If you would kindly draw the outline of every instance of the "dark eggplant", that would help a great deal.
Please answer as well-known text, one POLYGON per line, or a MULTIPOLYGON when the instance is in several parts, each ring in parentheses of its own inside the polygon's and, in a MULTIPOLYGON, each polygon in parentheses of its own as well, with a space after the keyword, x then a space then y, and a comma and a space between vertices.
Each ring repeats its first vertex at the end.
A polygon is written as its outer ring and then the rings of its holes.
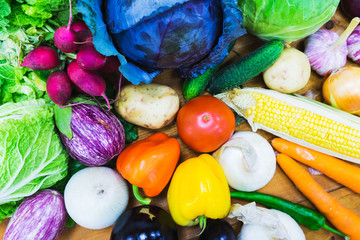
POLYGON ((204 231, 200 236, 199 240, 237 240, 236 235, 231 225, 226 221, 222 219, 216 219, 216 220, 207 218, 207 223, 206 228, 204 231))
POLYGON ((100 166, 105 164, 113 158, 121 153, 125 144, 125 136, 124 129, 119 119, 112 112, 103 110, 100 106, 88 104, 80 104, 72 107, 71 129, 73 134, 73 136, 71 140, 66 136, 60 132, 60 137, 67 150, 72 158, 87 166, 100 166))
POLYGON ((360 17, 360 0, 341 0, 340 3, 342 9, 345 14, 351 19, 355 17, 360 17))
POLYGON ((141 206, 130 209, 124 212, 117 220, 112 231, 110 240, 144 240, 142 239, 151 240, 177 240, 178 238, 176 227, 176 225, 172 218, 170 214, 164 210, 156 206, 150 205, 141 206))

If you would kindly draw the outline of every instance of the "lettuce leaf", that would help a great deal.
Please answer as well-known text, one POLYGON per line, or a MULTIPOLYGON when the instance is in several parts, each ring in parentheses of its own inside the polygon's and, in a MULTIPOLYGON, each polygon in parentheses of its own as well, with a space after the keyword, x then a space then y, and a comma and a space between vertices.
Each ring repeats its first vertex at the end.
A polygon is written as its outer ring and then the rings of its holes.
POLYGON ((67 170, 68 154, 62 145, 60 139, 55 131, 55 127, 53 119, 53 106, 49 104, 43 99, 24 101, 17 103, 7 103, 0 106, 0 210, 1 208, 0 217, 11 214, 16 206, 15 202, 33 194, 39 190, 50 187, 66 176, 67 170))

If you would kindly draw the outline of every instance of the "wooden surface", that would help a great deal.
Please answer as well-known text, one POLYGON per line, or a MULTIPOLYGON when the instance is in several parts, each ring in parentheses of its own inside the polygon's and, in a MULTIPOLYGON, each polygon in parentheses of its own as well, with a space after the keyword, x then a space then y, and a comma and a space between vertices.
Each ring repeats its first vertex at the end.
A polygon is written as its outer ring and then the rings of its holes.
MULTIPOLYGON (((265 187, 259 190, 259 192, 267 193, 281 197, 297 203, 312 207, 312 206, 306 199, 294 186, 278 166, 274 177, 265 187)), ((322 187, 345 206, 352 210, 360 216, 360 196, 323 175, 316 175, 314 177, 322 187)), ((77 225, 73 228, 65 228, 58 240, 105 240, 110 238, 112 227, 100 230, 91 230, 83 228, 77 225)), ((264 43, 255 37, 247 34, 239 38, 234 48, 225 61, 224 64, 237 60, 240 55, 245 55, 264 43)), ((155 130, 150 130, 139 127, 139 139, 160 131, 178 139, 181 144, 181 157, 180 162, 199 154, 184 145, 178 137, 175 123, 173 123, 163 129, 155 130)), ((181 93, 182 81, 177 75, 175 71, 170 70, 166 70, 153 81, 155 82, 162 83, 172 87, 177 90, 181 100, 181 106, 185 103, 181 93)), ((307 96, 321 100, 321 92, 322 78, 313 72, 312 73, 311 79, 305 88, 301 89, 298 93, 307 96)), ((312 231, 301 225, 307 239, 312 240, 330 240, 344 239, 326 230, 312 231)), ((341 33, 349 22, 338 9, 332 20, 336 24, 331 30, 341 33)), ((179 239, 198 239, 194 236, 200 231, 199 227, 179 227, 179 239)), ((158 196, 152 199, 152 203, 163 208, 168 211, 166 196, 167 188, 158 196)), ((245 84, 249 86, 264 86, 262 78, 263 77, 259 76, 245 84)), ((236 233, 240 232, 242 224, 235 219, 226 219, 232 224, 236 233)), ((236 127, 236 131, 250 130, 249 125, 245 122, 236 127)), ((0 226, 0 237, 2 240, 8 220, 5 220, 0 226)), ((128 208, 140 205, 132 195, 130 201, 128 208)), ((273 139, 272 135, 263 131, 257 131, 268 140, 273 139)), ((303 41, 298 41, 291 44, 293 46, 303 50, 303 41)), ((233 199, 232 203, 240 203, 244 204, 245 202, 233 199)), ((347 65, 356 65, 349 60, 347 65)), ((332 26, 330 24, 325 26, 332 26)))

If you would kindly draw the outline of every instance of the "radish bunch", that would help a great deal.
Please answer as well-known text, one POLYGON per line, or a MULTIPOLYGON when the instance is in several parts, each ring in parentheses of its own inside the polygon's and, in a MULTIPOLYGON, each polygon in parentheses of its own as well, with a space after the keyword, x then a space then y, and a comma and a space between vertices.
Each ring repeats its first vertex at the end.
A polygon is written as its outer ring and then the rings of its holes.
MULTIPOLYGON (((60 106, 66 103, 70 98, 74 89, 92 96, 100 96, 105 99, 110 110, 110 103, 105 93, 106 87, 106 83, 101 74, 111 73, 118 70, 120 63, 116 56, 111 56, 107 57, 99 53, 95 48, 93 42, 93 36, 87 25, 82 21, 72 23, 72 11, 71 0, 69 0, 70 12, 68 25, 60 27, 55 31, 54 38, 55 46, 61 51, 65 53, 73 53, 77 52, 76 59, 68 65, 66 71, 62 70, 58 70, 50 74, 47 80, 47 92, 51 100, 55 103, 60 106)), ((59 64, 59 57, 57 52, 54 48, 41 46, 31 51, 24 59, 23 66, 36 70, 50 70, 56 68, 59 64)))

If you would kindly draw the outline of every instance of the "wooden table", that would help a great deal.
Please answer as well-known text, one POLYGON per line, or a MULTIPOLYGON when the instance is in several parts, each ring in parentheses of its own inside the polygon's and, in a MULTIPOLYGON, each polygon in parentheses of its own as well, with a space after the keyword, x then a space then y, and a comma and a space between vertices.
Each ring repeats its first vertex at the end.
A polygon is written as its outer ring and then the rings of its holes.
MULTIPOLYGON (((272 194, 306 206, 313 207, 307 200, 295 187, 278 166, 275 175, 271 181, 263 188, 259 190, 259 192, 272 194)), ((342 186, 322 174, 313 176, 322 187, 345 206, 352 210, 360 216, 360 195, 342 186)), ((65 228, 58 240, 106 240, 110 238, 112 227, 100 230, 91 230, 78 226, 71 228, 65 228)), ((257 38, 248 34, 239 38, 236 43, 233 50, 226 59, 224 64, 237 60, 240 55, 244 56, 264 43, 257 38)), ((177 134, 176 124, 174 122, 163 129, 155 130, 150 130, 139 127, 139 140, 158 131, 164 132, 172 137, 176 137, 181 144, 181 157, 180 162, 200 154, 190 149, 182 143, 177 134)), ((181 93, 182 81, 173 70, 166 70, 153 81, 173 87, 177 91, 181 99, 181 106, 185 103, 181 93)), ((322 78, 312 71, 311 79, 305 88, 301 89, 298 93, 321 100, 321 92, 322 78)), ((337 240, 342 238, 326 230, 313 231, 301 225, 307 239, 312 240, 337 240)), ((345 18, 339 9, 331 20, 336 24, 332 30, 341 33, 346 27, 350 20, 345 18)), ((179 227, 179 239, 198 239, 194 236, 200 231, 200 227, 179 227)), ((158 196, 152 199, 152 203, 163 208, 168 211, 166 196, 167 188, 158 196)), ((258 76, 246 84, 246 86, 260 86, 264 87, 262 77, 258 76)), ((227 219, 232 225, 238 234, 243 224, 235 219, 227 219)), ((236 131, 247 131, 251 130, 248 124, 245 122, 236 127, 236 131)), ((0 227, 0 238, 2 238, 5 231, 8 220, 4 220, 0 227)), ((293 46, 303 50, 304 45, 302 40, 290 44, 293 46)), ((269 140, 275 136, 260 130, 257 132, 269 140)), ((140 205, 132 195, 128 208, 140 205)), ((232 202, 245 204, 246 202, 232 199, 232 202)), ((347 65, 360 66, 348 60, 347 65)))

